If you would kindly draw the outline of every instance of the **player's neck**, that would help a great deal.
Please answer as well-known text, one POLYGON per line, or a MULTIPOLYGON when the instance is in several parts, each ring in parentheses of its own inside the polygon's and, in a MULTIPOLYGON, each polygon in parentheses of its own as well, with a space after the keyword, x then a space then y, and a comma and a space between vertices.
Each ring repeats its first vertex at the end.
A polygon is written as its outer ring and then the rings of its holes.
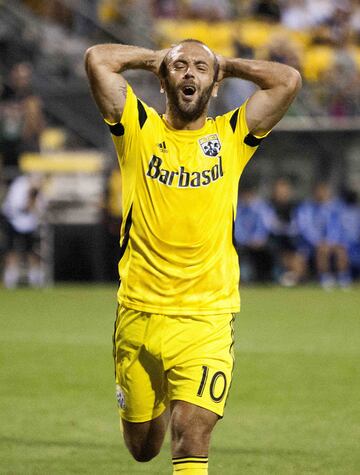
POLYGON ((193 121, 183 121, 171 111, 168 107, 165 113, 164 118, 168 125, 173 128, 179 130, 196 130, 200 129, 205 126, 207 115, 207 110, 197 119, 193 121))

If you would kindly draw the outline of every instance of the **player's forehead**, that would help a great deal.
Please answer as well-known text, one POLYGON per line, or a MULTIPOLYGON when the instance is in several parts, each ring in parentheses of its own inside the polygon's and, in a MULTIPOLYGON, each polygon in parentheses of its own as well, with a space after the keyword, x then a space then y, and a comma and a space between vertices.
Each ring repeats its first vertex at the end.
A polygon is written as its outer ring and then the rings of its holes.
POLYGON ((168 58, 169 58, 169 62, 173 63, 178 60, 193 61, 197 61, 201 60, 211 65, 214 61, 214 54, 211 49, 206 46, 199 43, 193 42, 180 43, 182 44, 177 45, 170 50, 168 58))

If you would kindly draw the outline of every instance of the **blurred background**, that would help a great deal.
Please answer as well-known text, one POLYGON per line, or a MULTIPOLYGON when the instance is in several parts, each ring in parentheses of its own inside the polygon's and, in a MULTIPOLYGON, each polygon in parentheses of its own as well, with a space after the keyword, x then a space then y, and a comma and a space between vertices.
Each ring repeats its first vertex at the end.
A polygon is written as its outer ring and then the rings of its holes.
MULTIPOLYGON (((243 283, 268 282, 290 287, 314 281, 327 290, 336 285, 347 290, 360 274, 360 37, 360 0, 55 0, 13 0, 0 3, 0 271, 2 286, 9 288, 26 285, 41 287, 64 281, 116 282, 117 276, 119 228, 121 221, 121 179, 111 138, 89 94, 83 63, 84 52, 91 45, 103 42, 117 42, 153 48, 164 48, 184 38, 198 38, 222 55, 271 60, 293 65, 302 73, 304 85, 300 94, 286 116, 262 145, 241 180, 235 236, 241 261, 243 283)), ((238 80, 226 80, 211 107, 211 115, 221 114, 239 106, 254 90, 254 84, 238 80)), ((137 95, 161 112, 165 107, 157 79, 148 72, 133 71, 125 73, 137 95)))

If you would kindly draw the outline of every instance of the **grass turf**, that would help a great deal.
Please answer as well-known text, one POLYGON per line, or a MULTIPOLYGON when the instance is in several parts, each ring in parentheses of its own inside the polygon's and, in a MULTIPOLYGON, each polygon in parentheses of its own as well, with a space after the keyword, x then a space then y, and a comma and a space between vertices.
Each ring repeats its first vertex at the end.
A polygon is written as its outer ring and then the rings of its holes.
MULTIPOLYGON (((359 371, 360 341, 360 288, 347 293, 336 291, 327 293, 315 288, 283 289, 277 288, 247 288, 242 291, 242 312, 236 323, 236 364, 233 383, 224 418, 217 426, 213 437, 210 461, 210 475, 232 475, 290 474, 360 475, 360 382, 359 371)), ((111 287, 69 286, 42 291, 20 290, 10 292, 0 289, 0 474, 171 474, 169 444, 167 440, 160 456, 148 464, 138 464, 128 455, 120 439, 114 394, 111 338, 115 307, 115 289, 111 287)))

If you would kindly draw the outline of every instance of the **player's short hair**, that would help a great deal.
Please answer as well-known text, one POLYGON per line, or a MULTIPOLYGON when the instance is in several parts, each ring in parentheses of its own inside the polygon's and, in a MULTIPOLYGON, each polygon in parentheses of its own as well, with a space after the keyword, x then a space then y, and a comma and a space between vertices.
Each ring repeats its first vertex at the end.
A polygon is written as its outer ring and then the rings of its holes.
MULTIPOLYGON (((216 55, 206 44, 201 41, 196 39, 189 38, 181 41, 177 44, 173 46, 175 47, 185 43, 195 43, 205 47, 211 51, 213 55, 214 61, 214 82, 216 82, 218 77, 219 71, 219 63, 216 55)), ((164 79, 167 75, 168 69, 167 71, 166 57, 165 55, 165 57, 161 64, 160 69, 160 74, 164 79)))

